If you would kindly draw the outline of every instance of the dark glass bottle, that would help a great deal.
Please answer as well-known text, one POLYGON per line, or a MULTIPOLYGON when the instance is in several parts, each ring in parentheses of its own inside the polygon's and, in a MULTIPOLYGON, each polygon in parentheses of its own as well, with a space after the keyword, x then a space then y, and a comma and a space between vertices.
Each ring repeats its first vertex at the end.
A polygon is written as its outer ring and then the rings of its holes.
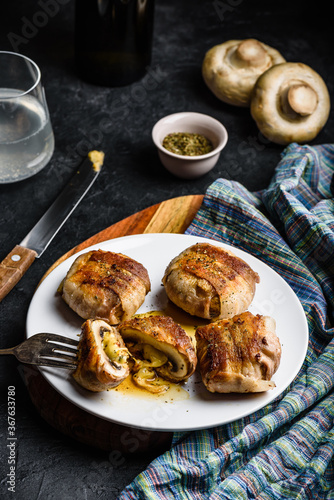
POLYGON ((154 8, 154 0, 76 0, 75 27, 75 54, 77 70, 81 78, 92 83, 111 87, 126 85, 138 80, 143 77, 151 60, 154 8))

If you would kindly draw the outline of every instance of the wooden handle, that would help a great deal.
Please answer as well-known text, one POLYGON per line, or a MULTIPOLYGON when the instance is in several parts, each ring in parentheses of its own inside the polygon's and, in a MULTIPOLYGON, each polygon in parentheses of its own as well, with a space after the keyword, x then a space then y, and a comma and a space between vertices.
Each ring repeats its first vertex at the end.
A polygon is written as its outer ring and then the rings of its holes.
POLYGON ((18 282, 22 277, 36 258, 37 254, 34 250, 27 249, 17 244, 14 248, 5 258, 0 264, 0 302, 18 282))

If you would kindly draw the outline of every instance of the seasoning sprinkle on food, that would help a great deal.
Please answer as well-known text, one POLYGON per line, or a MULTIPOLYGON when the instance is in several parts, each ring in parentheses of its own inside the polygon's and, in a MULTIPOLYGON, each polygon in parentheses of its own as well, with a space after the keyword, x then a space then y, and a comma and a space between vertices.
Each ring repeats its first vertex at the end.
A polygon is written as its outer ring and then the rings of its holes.
POLYGON ((171 152, 175 154, 186 156, 198 156, 206 154, 213 150, 213 146, 210 140, 204 136, 200 134, 194 133, 188 133, 179 132, 168 134, 164 139, 162 144, 164 148, 171 152))

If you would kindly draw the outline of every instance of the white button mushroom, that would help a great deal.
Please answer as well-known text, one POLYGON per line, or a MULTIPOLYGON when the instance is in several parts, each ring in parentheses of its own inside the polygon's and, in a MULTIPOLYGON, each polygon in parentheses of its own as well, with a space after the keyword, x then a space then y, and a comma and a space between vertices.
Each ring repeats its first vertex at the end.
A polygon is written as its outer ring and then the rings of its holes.
POLYGON ((327 87, 321 76, 308 66, 302 63, 282 63, 269 69, 260 76, 254 88, 250 108, 251 114, 262 134, 271 141, 282 145, 286 145, 292 142, 305 143, 315 138, 327 121, 330 109, 330 99, 327 87))
POLYGON ((285 62, 283 56, 275 49, 254 39, 247 39, 245 40, 230 40, 211 48, 205 55, 202 66, 202 74, 205 82, 209 88, 215 95, 219 99, 229 104, 244 107, 250 106, 251 93, 258 77, 265 71, 274 65, 285 62))

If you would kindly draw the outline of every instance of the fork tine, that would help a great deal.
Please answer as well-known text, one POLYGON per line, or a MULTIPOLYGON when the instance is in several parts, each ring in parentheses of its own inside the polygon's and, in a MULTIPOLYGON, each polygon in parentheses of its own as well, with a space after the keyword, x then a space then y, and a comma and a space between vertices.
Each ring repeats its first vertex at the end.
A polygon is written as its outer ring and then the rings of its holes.
POLYGON ((77 348, 72 347, 53 343, 54 342, 46 342, 42 347, 40 350, 41 355, 42 354, 46 354, 50 352, 60 353, 61 354, 66 352, 71 353, 76 355, 77 353, 77 348))
POLYGON ((79 342, 79 340, 72 339, 67 337, 64 337, 60 335, 51 333, 39 333, 34 335, 34 337, 38 337, 38 338, 47 342, 58 342, 69 345, 77 346, 79 342))
POLYGON ((55 351, 51 350, 53 351, 45 350, 44 349, 39 352, 39 359, 54 358, 56 358, 60 360, 62 359, 67 360, 74 362, 76 361, 76 356, 59 353, 55 351))
POLYGON ((63 362, 58 358, 57 360, 47 359, 39 359, 36 363, 32 363, 30 364, 35 364, 39 366, 45 366, 62 368, 67 369, 74 369, 78 366, 73 362, 71 363, 67 362, 63 362))

